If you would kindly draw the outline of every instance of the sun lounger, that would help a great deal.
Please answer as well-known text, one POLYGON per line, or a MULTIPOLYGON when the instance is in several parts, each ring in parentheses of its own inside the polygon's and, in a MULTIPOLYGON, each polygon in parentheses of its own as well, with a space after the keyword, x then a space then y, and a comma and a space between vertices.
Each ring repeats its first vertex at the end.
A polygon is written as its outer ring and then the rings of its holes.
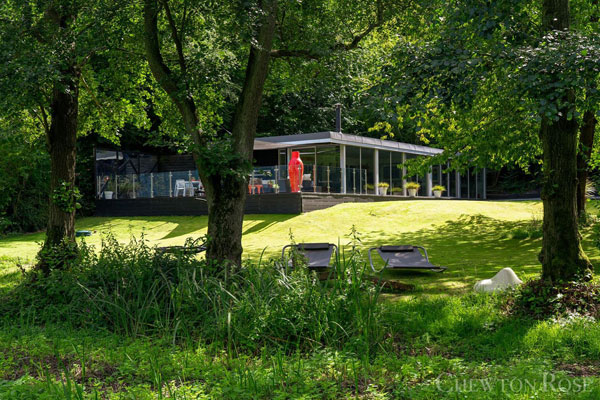
MULTIPOLYGON (((294 248, 293 249, 306 258, 308 269, 321 269, 332 268, 331 261, 334 250, 338 258, 339 256, 338 248, 335 244, 325 243, 300 243, 298 244, 284 246, 282 250, 282 259, 285 259, 286 254, 286 250, 294 248)), ((290 260, 291 263, 294 260, 290 260)))
POLYGON ((157 251, 164 254, 168 253, 173 254, 195 254, 206 251, 206 245, 200 245, 198 246, 175 246, 157 247, 157 251))
POLYGON ((380 247, 369 248, 368 256, 371 267, 374 272, 382 272, 376 270, 372 258, 372 251, 376 250, 385 263, 383 269, 387 268, 392 269, 425 269, 437 272, 442 272, 448 268, 445 267, 432 265, 429 261, 427 252, 425 248, 420 246, 380 246, 380 247), (422 250, 423 254, 419 251, 422 250))

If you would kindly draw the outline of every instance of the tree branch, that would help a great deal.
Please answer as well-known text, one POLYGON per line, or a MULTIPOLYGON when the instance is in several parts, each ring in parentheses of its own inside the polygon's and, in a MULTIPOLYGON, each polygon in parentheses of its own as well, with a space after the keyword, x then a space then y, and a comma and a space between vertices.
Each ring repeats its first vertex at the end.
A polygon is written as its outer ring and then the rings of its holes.
POLYGON ((152 74, 157 82, 162 88, 173 102, 178 109, 183 119, 187 133, 191 135, 196 145, 202 144, 203 140, 200 129, 194 100, 189 93, 182 93, 178 82, 169 68, 165 63, 159 46, 158 29, 157 25, 158 13, 157 0, 144 0, 144 42, 146 57, 152 74))
POLYGON ((101 111, 104 111, 104 108, 100 103, 96 97, 94 93, 85 80, 83 74, 80 75, 81 81, 84 87, 88 92, 96 105, 101 111))
POLYGON ((184 75, 186 74, 186 65, 183 50, 182 39, 179 35, 176 24, 171 13, 170 8, 168 4, 168 0, 160 0, 165 10, 166 15, 171 31, 172 38, 175 44, 178 56, 179 63, 181 70, 184 75))
POLYGON ((375 21, 369 24, 365 30, 354 36, 350 42, 346 43, 339 42, 333 45, 325 52, 316 52, 310 49, 276 49, 271 51, 270 56, 274 58, 295 57, 300 57, 310 59, 318 59, 325 55, 327 55, 337 51, 348 51, 357 48, 360 42, 375 29, 383 25, 384 21, 383 12, 383 5, 381 0, 377 0, 377 13, 375 21))

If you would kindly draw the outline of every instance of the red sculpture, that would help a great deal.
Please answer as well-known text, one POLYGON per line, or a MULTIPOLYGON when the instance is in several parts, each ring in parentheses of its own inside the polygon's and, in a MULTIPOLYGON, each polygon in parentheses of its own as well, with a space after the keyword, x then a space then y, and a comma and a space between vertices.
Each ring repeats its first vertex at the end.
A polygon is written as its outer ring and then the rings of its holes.
POLYGON ((291 192, 299 192, 302 181, 304 170, 304 166, 298 151, 292 151, 292 157, 289 163, 288 168, 291 190, 291 192))

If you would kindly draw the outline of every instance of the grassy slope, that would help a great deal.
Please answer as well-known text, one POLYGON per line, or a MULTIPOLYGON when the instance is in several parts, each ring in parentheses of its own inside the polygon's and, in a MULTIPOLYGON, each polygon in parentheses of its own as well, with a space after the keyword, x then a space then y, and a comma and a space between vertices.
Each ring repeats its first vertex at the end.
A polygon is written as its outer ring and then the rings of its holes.
MULTIPOLYGON (((21 316, 19 325, 9 318, 0 327, 0 399, 66 399, 63 384, 29 377, 42 374, 39 368, 25 367, 29 363, 47 367, 51 376, 61 376, 63 362, 77 374, 77 366, 85 361, 89 375, 97 377, 99 391, 123 391, 109 398, 157 399, 157 381, 168 382, 179 388, 179 398, 316 398, 353 398, 357 391, 360 398, 387 399, 491 398, 590 399, 600 398, 600 382, 594 377, 600 370, 600 325, 596 322, 534 321, 509 318, 500 312, 493 297, 465 295, 455 296, 423 296, 418 294, 409 301, 387 302, 389 323, 399 335, 388 339, 396 343, 398 351, 379 354, 373 359, 326 349, 307 355, 262 354, 253 356, 228 354, 191 343, 182 347, 172 345, 169 338, 130 338, 102 331, 74 329, 68 326, 36 326, 29 323, 27 314, 21 316), (590 389, 580 393, 543 390, 539 387, 504 391, 500 380, 526 379, 539 386, 549 372, 558 373, 558 379, 590 379, 590 389), (483 391, 476 385, 473 391, 453 392, 453 385, 466 378, 486 378, 497 379, 492 391, 483 391), (448 392, 440 392, 437 381, 439 376, 448 392)), ((540 271, 536 260, 540 239, 511 240, 509 233, 540 217, 541 205, 537 202, 411 201, 407 202, 348 205, 298 216, 246 216, 244 243, 247 257, 256 257, 266 246, 268 255, 276 255, 280 247, 289 241, 288 234, 291 227, 297 240, 349 242, 348 235, 353 224, 361 234, 364 247, 387 242, 418 243, 428 247, 433 261, 451 267, 447 273, 394 274, 395 278, 418 282, 425 293, 453 293, 467 290, 477 277, 489 276, 494 270, 507 266, 513 267, 520 275, 530 276, 540 271)), ((111 231, 122 241, 142 232, 155 244, 181 244, 187 236, 196 236, 205 232, 206 218, 167 217, 115 219, 89 218, 78 221, 78 228, 99 231, 88 242, 98 245, 101 233, 111 231)), ((0 241, 0 289, 15 284, 18 276, 8 257, 20 257, 31 261, 42 234, 14 236, 0 241)), ((585 249, 596 263, 600 255, 586 238, 585 249)))
MULTIPOLYGON (((441 201, 411 201, 352 204, 344 204, 331 208, 300 215, 249 215, 245 218, 243 243, 246 257, 258 258, 264 249, 266 257, 277 257, 282 246, 289 243, 290 230, 297 241, 332 242, 347 245, 352 226, 356 227, 365 250, 372 246, 389 243, 424 245, 428 249, 432 262, 450 267, 446 273, 438 275, 427 272, 399 272, 387 275, 416 283, 421 290, 432 293, 468 289, 476 280, 491 276, 502 267, 511 267, 521 276, 531 276, 540 272, 537 257, 541 239, 518 240, 510 238, 510 232, 541 219, 541 203, 534 201, 503 202, 441 201)), ((121 242, 127 242, 131 236, 139 237, 142 233, 152 244, 163 245, 183 244, 186 237, 198 237, 206 232, 207 217, 137 217, 133 218, 85 218, 78 221, 77 228, 96 231, 95 235, 85 240, 90 244, 99 246, 102 234, 112 232, 121 242)), ((0 241, 0 257, 19 257, 28 261, 32 260, 43 237, 42 233, 9 237, 0 241)), ((600 261, 600 253, 586 240, 583 245, 593 261, 600 261)))

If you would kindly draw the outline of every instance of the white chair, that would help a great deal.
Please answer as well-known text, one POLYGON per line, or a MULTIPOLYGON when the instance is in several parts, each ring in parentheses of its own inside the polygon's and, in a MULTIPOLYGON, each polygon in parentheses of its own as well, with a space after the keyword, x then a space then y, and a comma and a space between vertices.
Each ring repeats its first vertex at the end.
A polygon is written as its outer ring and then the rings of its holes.
POLYGON ((175 181, 175 197, 178 197, 179 195, 180 190, 182 195, 184 198, 186 195, 186 181, 182 179, 179 179, 175 181))

